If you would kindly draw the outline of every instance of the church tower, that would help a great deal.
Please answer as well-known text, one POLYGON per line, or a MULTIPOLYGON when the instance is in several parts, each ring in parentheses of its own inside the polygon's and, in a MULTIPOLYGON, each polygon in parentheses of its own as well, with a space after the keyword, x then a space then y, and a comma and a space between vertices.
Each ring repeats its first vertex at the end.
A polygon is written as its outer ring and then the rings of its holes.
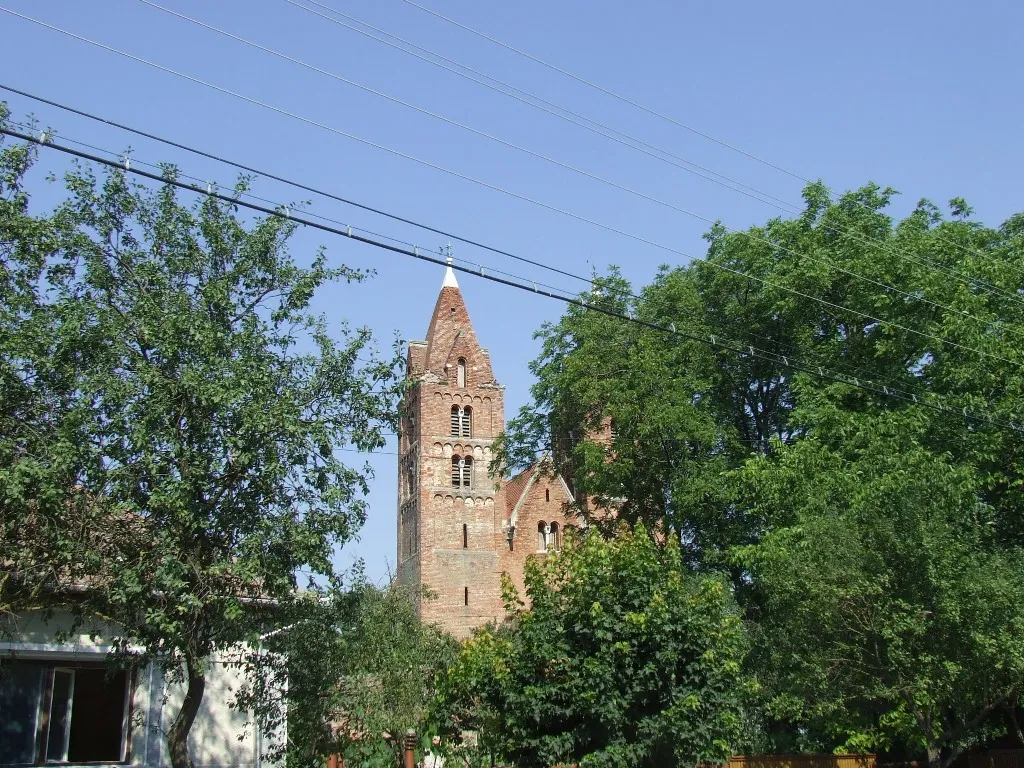
POLYGON ((504 491, 489 470, 492 443, 504 428, 503 387, 495 380, 488 352, 479 343, 452 268, 448 267, 424 341, 410 341, 407 354, 407 373, 411 385, 405 396, 399 437, 398 546, 397 579, 402 583, 427 587, 435 597, 419 600, 420 620, 440 625, 459 638, 468 635, 472 628, 502 617, 501 578, 508 526, 504 491))

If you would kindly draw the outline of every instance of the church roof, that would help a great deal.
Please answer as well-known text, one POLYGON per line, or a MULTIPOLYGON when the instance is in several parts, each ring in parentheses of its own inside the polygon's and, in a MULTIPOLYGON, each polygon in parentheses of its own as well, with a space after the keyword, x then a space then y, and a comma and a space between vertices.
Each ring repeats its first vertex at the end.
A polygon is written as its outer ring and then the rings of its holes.
POLYGON ((505 485, 506 515, 506 519, 510 519, 513 512, 523 494, 530 484, 533 475, 539 467, 535 464, 511 478, 505 485))

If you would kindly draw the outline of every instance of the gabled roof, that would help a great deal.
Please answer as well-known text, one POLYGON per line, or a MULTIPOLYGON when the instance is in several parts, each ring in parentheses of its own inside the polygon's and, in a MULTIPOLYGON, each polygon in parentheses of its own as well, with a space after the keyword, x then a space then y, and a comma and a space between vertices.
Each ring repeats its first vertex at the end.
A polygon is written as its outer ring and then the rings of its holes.
MULTIPOLYGON (((543 458, 513 477, 505 485, 506 513, 506 521, 510 527, 514 527, 517 522, 520 507, 527 497, 530 490, 538 479, 546 476, 542 470, 541 464, 551 459, 543 458)), ((573 501, 574 497, 561 474, 556 473, 554 476, 560 484, 567 498, 573 501)))

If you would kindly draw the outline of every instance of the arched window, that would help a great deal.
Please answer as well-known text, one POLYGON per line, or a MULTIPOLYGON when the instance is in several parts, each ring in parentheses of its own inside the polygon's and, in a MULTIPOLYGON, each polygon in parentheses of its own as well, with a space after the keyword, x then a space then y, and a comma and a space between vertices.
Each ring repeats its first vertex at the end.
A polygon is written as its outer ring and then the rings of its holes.
POLYGON ((462 527, 462 545, 463 549, 468 549, 468 525, 464 523, 462 527))
POLYGON ((450 414, 450 432, 452 437, 472 437, 472 406, 461 407, 453 404, 450 414))
POLYGON ((452 487, 458 488, 461 484, 462 476, 462 462, 461 457, 457 455, 453 455, 451 461, 451 477, 452 487))
POLYGON ((468 456, 463 459, 462 468, 462 486, 466 488, 472 488, 472 471, 473 459, 468 456))
POLYGON ((538 552, 543 552, 547 550, 547 544, 548 526, 541 520, 538 524, 538 552))
POLYGON ((457 386, 461 388, 466 387, 466 360, 463 358, 459 358, 457 362, 457 386))
POLYGON ((550 533, 548 537, 550 548, 556 551, 560 550, 561 542, 558 522, 553 522, 550 526, 550 533))

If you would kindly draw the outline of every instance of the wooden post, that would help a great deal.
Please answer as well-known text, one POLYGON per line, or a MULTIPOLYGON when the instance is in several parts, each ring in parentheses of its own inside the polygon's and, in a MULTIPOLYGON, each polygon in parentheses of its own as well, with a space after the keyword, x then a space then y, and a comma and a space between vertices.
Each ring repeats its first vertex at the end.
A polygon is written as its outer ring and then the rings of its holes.
POLYGON ((404 741, 404 755, 403 768, 416 768, 415 763, 415 730, 409 729, 406 733, 404 741))

